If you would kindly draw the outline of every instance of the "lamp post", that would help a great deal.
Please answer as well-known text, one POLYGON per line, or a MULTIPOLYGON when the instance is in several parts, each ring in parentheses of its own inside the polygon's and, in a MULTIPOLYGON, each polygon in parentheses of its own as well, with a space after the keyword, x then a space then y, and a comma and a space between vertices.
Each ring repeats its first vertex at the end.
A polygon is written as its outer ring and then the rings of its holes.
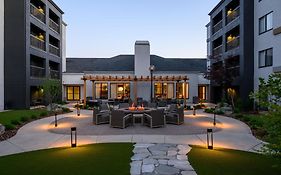
POLYGON ((215 127, 216 123, 216 114, 217 106, 215 106, 214 115, 214 119, 213 124, 215 127))
POLYGON ((71 130, 71 147, 76 147, 77 145, 77 131, 76 127, 72 127, 71 130))
POLYGON ((155 70, 155 66, 153 65, 152 64, 149 68, 151 80, 151 92, 150 96, 151 94, 150 100, 152 103, 153 99, 153 73, 155 70))
POLYGON ((211 129, 207 129, 207 145, 208 149, 213 149, 213 143, 214 145, 213 140, 213 130, 211 129))
POLYGON ((55 127, 57 127, 57 113, 55 113, 55 127))

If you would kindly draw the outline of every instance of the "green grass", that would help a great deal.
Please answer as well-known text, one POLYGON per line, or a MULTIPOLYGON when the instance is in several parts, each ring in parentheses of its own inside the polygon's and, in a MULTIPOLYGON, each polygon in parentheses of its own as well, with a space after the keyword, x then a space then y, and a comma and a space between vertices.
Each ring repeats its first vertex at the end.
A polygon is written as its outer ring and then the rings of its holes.
POLYGON ((191 164, 196 171, 198 175, 238 175, 236 174, 243 175, 281 175, 281 160, 279 159, 263 155, 252 153, 240 151, 223 149, 211 150, 205 148, 192 146, 194 147, 188 155, 189 160, 191 164))
POLYGON ((45 150, 19 154, 10 156, 0 157, 0 167, 1 175, 51 175, 61 174, 74 175, 129 175, 130 169, 130 158, 132 155, 132 151, 133 147, 132 144, 97 144, 93 145, 82 146, 75 148, 62 148, 45 150))
POLYGON ((4 126, 9 125, 15 126, 16 125, 22 122, 24 117, 24 120, 29 120, 33 117, 31 116, 40 116, 40 114, 44 114, 42 113, 48 114, 46 110, 42 109, 37 109, 35 110, 18 110, 3 112, 0 113, 0 123, 4 125, 4 126))

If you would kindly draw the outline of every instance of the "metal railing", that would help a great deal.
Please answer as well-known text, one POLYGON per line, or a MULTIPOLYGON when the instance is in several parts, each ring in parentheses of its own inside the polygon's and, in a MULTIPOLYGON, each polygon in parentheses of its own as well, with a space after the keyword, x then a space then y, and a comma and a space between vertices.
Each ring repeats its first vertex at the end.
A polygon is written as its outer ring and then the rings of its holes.
POLYGON ((240 75, 240 66, 238 65, 239 66, 231 67, 227 68, 227 71, 229 71, 229 73, 235 77, 241 76, 240 75))
POLYGON ((30 42, 31 46, 32 46, 45 51, 45 41, 42 40, 35 36, 31 34, 30 37, 30 42))
POLYGON ((60 74, 58 70, 50 70, 50 78, 53 79, 60 79, 60 74))
POLYGON ((55 31, 55 32, 60 33, 60 28, 59 24, 58 24, 51 19, 49 19, 49 27, 55 31))
POLYGON ((51 44, 49 44, 49 51, 50 53, 59 57, 60 57, 60 49, 57 47, 51 44))
POLYGON ((227 51, 234 49, 238 47, 239 47, 240 43, 240 38, 238 35, 236 38, 232 40, 227 42, 227 51))
POLYGON ((213 56, 216 57, 222 54, 223 50, 223 46, 221 45, 213 49, 213 56))
POLYGON ((44 78, 45 76, 45 68, 40 67, 32 65, 30 65, 30 75, 31 77, 40 78, 44 78))
POLYGON ((40 11, 37 7, 32 4, 30 4, 30 12, 32 16, 33 16, 44 23, 46 22, 46 18, 44 13, 40 12, 40 11))
POLYGON ((220 30, 221 30, 223 26, 222 19, 221 21, 214 25, 213 28, 213 34, 214 34, 220 30))
POLYGON ((227 24, 231 22, 240 16, 240 8, 238 5, 238 7, 234 9, 231 13, 227 15, 226 20, 226 22, 227 24))

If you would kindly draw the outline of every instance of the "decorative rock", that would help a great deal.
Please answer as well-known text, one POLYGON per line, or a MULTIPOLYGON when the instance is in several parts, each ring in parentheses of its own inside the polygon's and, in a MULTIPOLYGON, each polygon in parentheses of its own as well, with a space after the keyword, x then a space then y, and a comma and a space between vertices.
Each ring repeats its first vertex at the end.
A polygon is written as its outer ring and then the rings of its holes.
POLYGON ((177 151, 168 151, 167 157, 168 156, 176 156, 177 155, 177 151))
POLYGON ((154 171, 155 167, 153 164, 148 164, 150 165, 143 165, 142 168, 142 173, 152 173, 154 171))
POLYGON ((152 152, 151 150, 151 154, 155 156, 165 156, 166 154, 166 152, 164 151, 157 151, 153 150, 152 152))
POLYGON ((175 164, 174 167, 184 171, 194 171, 194 170, 190 164, 175 164))
POLYGON ((135 149, 134 147, 133 153, 137 154, 148 153, 149 154, 150 153, 147 148, 136 147, 135 149))
POLYGON ((183 171, 182 170, 181 175, 196 175, 198 174, 194 171, 183 171))
POLYGON ((165 146, 157 145, 149 147, 148 146, 149 151, 168 151, 169 147, 165 146))
POLYGON ((162 159, 160 159, 158 160, 159 164, 166 165, 168 164, 168 160, 162 159))
POLYGON ((130 174, 135 175, 140 175, 141 173, 141 169, 142 161, 135 161, 130 164, 131 165, 130 174))
POLYGON ((136 161, 143 160, 143 159, 148 157, 152 154, 144 153, 142 154, 135 154, 131 159, 132 161, 136 161))
POLYGON ((176 166, 177 165, 187 165, 188 164, 187 161, 177 160, 169 160, 168 163, 168 165, 176 166))
POLYGON ((153 164, 156 165, 158 164, 158 161, 156 159, 148 158, 143 160, 143 165, 153 164))
POLYGON ((180 170, 176 168, 165 165, 159 165, 159 167, 155 167, 157 168, 155 170, 156 174, 167 175, 176 175, 180 173, 180 170))
POLYGON ((180 160, 188 161, 187 160, 187 156, 185 155, 177 155, 177 159, 180 160))

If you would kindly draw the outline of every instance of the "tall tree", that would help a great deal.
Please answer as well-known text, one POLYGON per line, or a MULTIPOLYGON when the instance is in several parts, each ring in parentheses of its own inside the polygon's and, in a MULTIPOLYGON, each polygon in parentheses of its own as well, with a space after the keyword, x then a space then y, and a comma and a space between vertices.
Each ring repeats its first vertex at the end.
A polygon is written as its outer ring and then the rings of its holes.
POLYGON ((48 79, 45 79, 43 84, 42 86, 45 98, 48 104, 50 105, 51 109, 52 111, 53 109, 53 104, 54 102, 59 100, 59 97, 61 93, 61 84, 59 80, 57 80, 46 78, 48 79))

